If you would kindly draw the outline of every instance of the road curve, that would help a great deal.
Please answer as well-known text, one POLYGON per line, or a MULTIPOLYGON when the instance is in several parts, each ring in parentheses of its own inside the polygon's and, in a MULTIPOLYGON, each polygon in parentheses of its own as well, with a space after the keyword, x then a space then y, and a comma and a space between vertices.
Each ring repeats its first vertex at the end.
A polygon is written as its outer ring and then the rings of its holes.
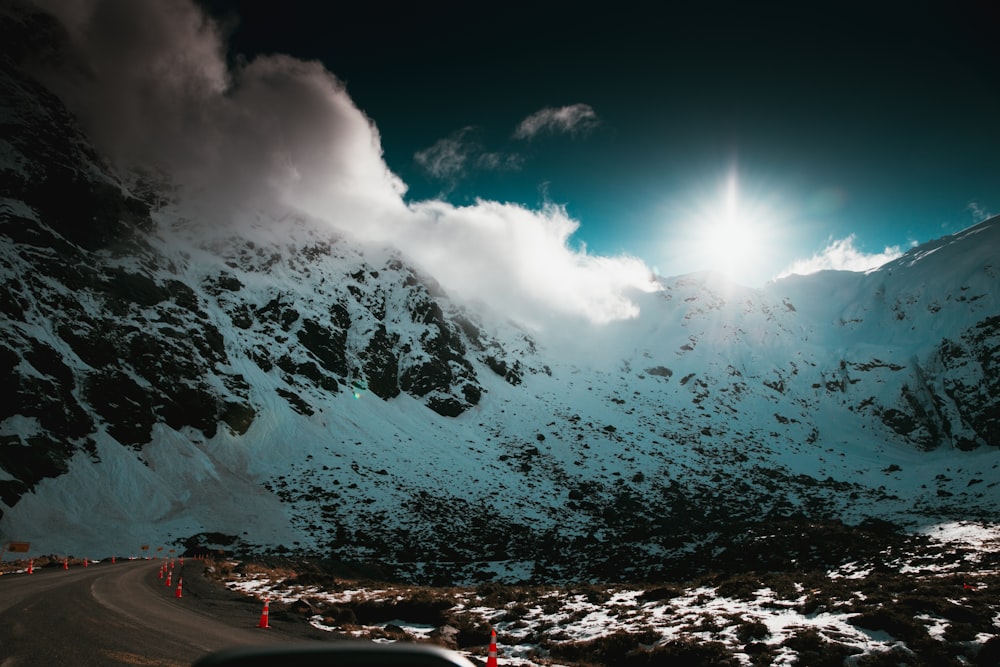
POLYGON ((203 655, 229 646, 299 640, 310 634, 301 627, 259 629, 256 625, 262 608, 259 604, 215 596, 204 583, 194 587, 188 585, 202 578, 202 564, 190 561, 183 567, 175 567, 171 588, 158 575, 165 560, 137 560, 97 563, 84 567, 34 569, 34 573, 8 574, 0 577, 0 667, 106 666, 187 667, 203 655), (176 578, 182 573, 186 580, 181 599, 176 597, 176 578))

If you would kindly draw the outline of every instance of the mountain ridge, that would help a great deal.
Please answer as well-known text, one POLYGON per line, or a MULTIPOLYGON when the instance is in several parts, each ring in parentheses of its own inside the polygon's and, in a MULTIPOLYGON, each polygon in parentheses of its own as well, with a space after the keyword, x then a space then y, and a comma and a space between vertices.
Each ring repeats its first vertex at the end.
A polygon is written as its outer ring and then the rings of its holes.
MULTIPOLYGON (((133 549, 148 543, 261 552, 324 553, 335 559, 379 563, 407 576, 533 579, 640 577, 669 568, 714 566, 767 537, 766 527, 813 534, 818 526, 857 526, 877 533, 882 520, 914 526, 944 518, 990 518, 1000 507, 998 481, 1000 286, 991 250, 1000 247, 1000 217, 921 246, 868 274, 825 273, 785 278, 758 289, 742 288, 705 273, 661 279, 655 291, 634 294, 639 316, 602 325, 578 323, 565 340, 555 331, 528 331, 495 312, 453 301, 425 268, 411 267, 400 249, 358 242, 301 212, 243 211, 237 225, 222 224, 149 179, 118 175, 100 156, 56 98, 14 67, 5 70, 0 216, 4 273, 0 370, 15 396, 0 411, 0 534, 52 552, 133 549)), ((787 550, 786 561, 818 557, 804 541, 787 550)))

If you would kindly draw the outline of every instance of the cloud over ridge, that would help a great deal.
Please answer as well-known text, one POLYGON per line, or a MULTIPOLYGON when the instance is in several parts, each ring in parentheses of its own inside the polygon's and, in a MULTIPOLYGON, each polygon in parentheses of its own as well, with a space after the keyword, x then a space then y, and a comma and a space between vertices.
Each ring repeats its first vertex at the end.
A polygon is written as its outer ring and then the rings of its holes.
MULTIPOLYGON (((378 127, 353 102, 342 82, 320 63, 279 55, 259 56, 228 67, 222 30, 190 0, 40 0, 38 5, 62 21, 69 36, 67 61, 80 66, 43 70, 45 80, 77 114, 97 144, 121 164, 153 167, 173 176, 185 197, 211 205, 200 209, 237 219, 253 208, 291 207, 308 213, 361 240, 395 245, 432 275, 453 295, 485 302, 516 320, 541 326, 554 317, 584 318, 599 322, 634 316, 637 311, 628 293, 649 288, 649 270, 637 259, 595 257, 569 244, 578 224, 557 206, 536 210, 484 200, 461 208, 439 200, 408 204, 402 199, 407 186, 384 163, 378 127)), ((428 169, 444 177, 454 176, 472 160, 485 169, 510 164, 511 156, 468 150, 473 136, 463 130, 423 155, 428 169)), ((586 104, 535 113, 519 132, 578 131, 597 119, 586 104)))
POLYGON ((866 253, 856 247, 856 236, 852 234, 845 238, 831 240, 823 250, 806 259, 796 261, 778 276, 779 278, 794 274, 805 275, 824 270, 839 270, 859 272, 869 271, 898 258, 903 254, 903 250, 898 246, 885 247, 883 251, 875 253, 866 253))
MULTIPOLYGON (((100 148, 121 164, 151 167, 171 175, 183 196, 204 205, 206 225, 243 216, 254 209, 302 211, 359 240, 395 246, 458 298, 484 302, 511 319, 536 327, 554 327, 565 321, 607 322, 637 315, 636 292, 654 289, 651 270, 638 258, 595 256, 573 238, 580 224, 562 207, 550 204, 538 209, 481 199, 462 207, 437 199, 415 202, 404 200, 407 186, 385 163, 377 124, 355 105, 344 83, 321 63, 278 54, 228 60, 224 31, 191 0, 35 0, 36 6, 56 16, 65 28, 67 42, 60 66, 35 63, 47 83, 68 103, 100 148)), ((517 170, 525 158, 515 149, 491 151, 483 147, 475 128, 468 125, 413 156, 426 173, 446 184, 473 171, 517 170)), ((542 108, 523 118, 508 138, 510 144, 553 134, 585 135, 602 122, 588 103, 542 108)), ((792 264, 783 275, 829 269, 866 271, 901 255, 897 245, 878 253, 863 253, 853 235, 834 241, 812 257, 792 264)))

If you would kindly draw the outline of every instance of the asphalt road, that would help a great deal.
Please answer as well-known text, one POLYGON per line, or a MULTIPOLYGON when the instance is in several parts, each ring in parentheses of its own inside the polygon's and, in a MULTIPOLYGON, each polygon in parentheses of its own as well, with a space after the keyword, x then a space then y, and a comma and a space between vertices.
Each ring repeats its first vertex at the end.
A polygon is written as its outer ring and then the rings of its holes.
POLYGON ((125 560, 112 564, 109 560, 85 567, 75 565, 66 570, 56 567, 0 576, 0 667, 108 666, 187 667, 202 655, 231 646, 323 638, 323 633, 299 619, 276 620, 271 613, 269 629, 257 628, 263 606, 206 579, 201 561, 186 560, 183 567, 176 563, 169 589, 158 576, 163 560, 125 560), (182 598, 176 598, 177 575, 183 576, 182 598))

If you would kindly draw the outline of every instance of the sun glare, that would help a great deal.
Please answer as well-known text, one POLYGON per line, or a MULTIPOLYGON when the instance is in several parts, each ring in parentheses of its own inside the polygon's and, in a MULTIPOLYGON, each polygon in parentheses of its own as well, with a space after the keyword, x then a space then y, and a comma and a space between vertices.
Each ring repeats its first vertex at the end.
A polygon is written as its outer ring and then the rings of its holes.
POLYGON ((701 229, 700 251, 707 263, 706 269, 723 273, 732 278, 739 278, 752 267, 762 251, 759 224, 741 204, 738 181, 735 173, 730 173, 725 185, 725 193, 707 218, 698 222, 701 229))
POLYGON ((720 191, 699 203, 688 222, 693 227, 689 245, 690 259, 699 269, 720 273, 737 282, 750 283, 757 281, 768 254, 771 231, 768 226, 768 211, 763 202, 752 198, 748 199, 741 196, 739 180, 735 169, 730 171, 720 191))

